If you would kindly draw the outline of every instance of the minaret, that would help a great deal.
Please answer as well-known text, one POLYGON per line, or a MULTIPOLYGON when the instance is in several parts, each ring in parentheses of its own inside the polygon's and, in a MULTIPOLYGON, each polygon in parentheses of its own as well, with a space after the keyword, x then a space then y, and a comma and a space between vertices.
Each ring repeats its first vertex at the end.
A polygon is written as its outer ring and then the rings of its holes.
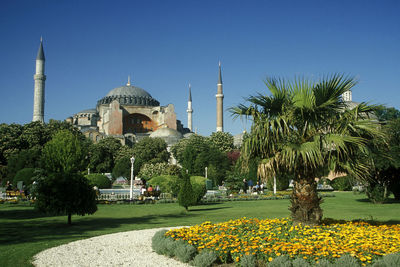
POLYGON ((34 98, 33 121, 37 121, 44 122, 44 112, 45 92, 45 83, 46 77, 44 73, 45 67, 45 58, 43 48, 43 41, 41 37, 40 45, 37 53, 36 64, 36 71, 34 77, 34 98))
POLYGON ((192 132, 192 112, 193 114, 192 104, 191 87, 190 83, 189 86, 189 93, 188 106, 187 110, 188 116, 188 127, 191 132, 192 132))
POLYGON ((216 132, 223 132, 223 97, 224 99, 223 90, 222 79, 221 68, 221 64, 219 61, 219 75, 217 87, 216 102, 217 100, 217 115, 216 132))

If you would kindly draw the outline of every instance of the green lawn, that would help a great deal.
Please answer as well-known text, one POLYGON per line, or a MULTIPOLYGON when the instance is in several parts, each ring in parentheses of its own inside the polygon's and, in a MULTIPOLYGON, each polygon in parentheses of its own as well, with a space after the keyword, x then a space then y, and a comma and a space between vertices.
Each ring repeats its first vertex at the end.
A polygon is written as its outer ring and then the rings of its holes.
MULTIPOLYGON (((47 248, 52 247, 75 240, 110 233, 157 227, 199 224, 204 221, 219 222, 242 217, 273 218, 289 217, 289 200, 264 200, 260 201, 247 201, 229 202, 192 207, 190 212, 186 213, 183 208, 175 204, 141 205, 99 205, 96 214, 89 216, 72 216, 73 226, 66 226, 67 216, 46 216, 38 214, 32 208, 18 205, 4 204, 0 205, 0 266, 31 266, 30 261, 35 254, 47 248)), ((354 195, 350 192, 347 193, 335 193, 336 197, 325 198, 322 205, 326 217, 351 220, 358 219, 374 220, 395 223, 400 223, 400 203, 395 203, 380 205, 374 205, 365 200, 365 195, 354 195)))

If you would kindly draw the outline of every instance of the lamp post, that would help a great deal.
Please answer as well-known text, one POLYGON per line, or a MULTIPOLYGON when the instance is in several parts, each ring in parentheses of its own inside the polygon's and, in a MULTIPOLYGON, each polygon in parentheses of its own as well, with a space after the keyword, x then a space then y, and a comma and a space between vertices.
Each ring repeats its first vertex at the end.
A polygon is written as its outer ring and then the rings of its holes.
POLYGON ((131 174, 130 189, 130 198, 132 201, 133 197, 133 179, 134 167, 134 163, 135 159, 133 155, 130 159, 131 161, 131 174))

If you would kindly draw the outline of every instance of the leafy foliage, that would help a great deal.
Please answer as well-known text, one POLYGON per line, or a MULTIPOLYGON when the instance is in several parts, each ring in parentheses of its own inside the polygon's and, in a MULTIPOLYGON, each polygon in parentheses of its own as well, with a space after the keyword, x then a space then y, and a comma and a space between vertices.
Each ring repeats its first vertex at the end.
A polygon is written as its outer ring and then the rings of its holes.
POLYGON ((74 173, 79 172, 85 169, 87 165, 86 159, 87 151, 81 139, 70 132, 66 130, 62 130, 55 135, 52 140, 51 140, 44 146, 42 156, 42 164, 44 168, 50 172, 57 173, 74 173))
POLYGON ((196 198, 195 198, 193 189, 191 183, 189 174, 184 173, 182 175, 180 188, 178 196, 178 201, 179 205, 183 207, 187 210, 188 210, 188 206, 189 207, 196 204, 196 198))
POLYGON ((169 167, 168 163, 163 162, 161 163, 156 163, 154 164, 150 163, 146 163, 142 166, 140 171, 139 173, 139 177, 146 179, 144 180, 149 180, 154 177, 168 174, 168 167, 169 167))
POLYGON ((213 146, 222 152, 228 152, 234 149, 234 139, 232 135, 230 133, 226 132, 214 132, 211 134, 209 139, 213 146))
POLYGON ((97 143, 90 146, 89 151, 89 158, 90 162, 89 166, 91 170, 98 173, 102 173, 111 172, 115 165, 117 156, 122 146, 119 140, 115 138, 111 137, 107 137, 102 139, 97 143))
POLYGON ((62 173, 51 173, 38 179, 35 187, 36 196, 35 207, 40 211, 58 215, 68 215, 68 224, 72 224, 71 215, 75 214, 83 216, 87 214, 92 214, 97 211, 96 200, 96 194, 88 180, 79 173, 62 173))
POLYGON ((16 185, 17 185, 18 181, 23 181, 24 185, 26 186, 30 186, 33 182, 32 178, 35 176, 35 168, 24 168, 20 170, 19 170, 15 176, 13 180, 13 184, 16 185))
POLYGON ((147 182, 147 183, 155 186, 159 185, 161 192, 166 193, 170 193, 175 197, 178 195, 180 186, 179 184, 180 182, 178 176, 168 175, 160 175, 162 176, 158 176, 154 177, 147 182))
POLYGON ((86 157, 86 148, 83 140, 79 138, 68 130, 62 130, 54 135, 51 141, 47 142, 43 150, 42 156, 44 172, 39 175, 35 187, 35 192, 36 198, 35 205, 38 210, 56 214, 64 214, 68 215, 68 224, 72 223, 71 218, 73 214, 81 215, 92 214, 97 210, 95 192, 87 179, 81 175, 81 171, 87 166, 86 157))
POLYGON ((102 174, 96 173, 92 173, 84 176, 87 178, 91 186, 96 186, 100 189, 104 189, 111 188, 111 186, 112 184, 110 179, 106 176, 102 174))
POLYGON ((126 157, 121 157, 117 160, 115 165, 112 171, 112 177, 115 179, 119 177, 129 178, 131 174, 131 163, 130 158, 125 156, 126 157))
POLYGON ((197 255, 196 256, 192 262, 191 262, 193 266, 200 267, 208 267, 213 265, 213 264, 217 259, 217 258, 216 254, 212 251, 203 250, 197 255))
POLYGON ((142 139, 137 143, 136 143, 133 149, 135 157, 135 173, 138 173, 143 165, 143 164, 148 163, 167 163, 169 159, 169 153, 167 150, 167 144, 163 139, 159 138, 154 138, 146 137, 142 139))
POLYGON ((286 81, 282 79, 267 78, 265 82, 270 92, 271 96, 265 95, 251 96, 247 99, 250 106, 241 105, 231 108, 231 112, 237 116, 251 117, 253 123, 249 137, 244 142, 241 153, 244 164, 249 158, 261 157, 264 173, 268 177, 278 173, 287 172, 294 173, 294 186, 292 198, 292 217, 298 222, 309 224, 319 224, 322 218, 322 211, 316 188, 315 178, 320 176, 328 168, 335 171, 345 171, 360 179, 368 179, 372 163, 368 160, 360 160, 359 154, 368 154, 367 142, 375 137, 382 136, 377 125, 376 121, 369 119, 375 108, 362 103, 350 109, 343 100, 341 95, 351 89, 357 82, 353 79, 338 74, 323 78, 317 82, 299 78, 292 81, 286 81))
MULTIPOLYGON (((291 179, 293 179, 294 178, 290 175, 286 174, 280 174, 276 176, 276 190, 281 191, 285 190, 289 188, 289 183, 291 179)), ((273 177, 268 177, 266 185, 267 189, 272 191, 273 189, 274 181, 273 177)))
POLYGON ((329 182, 330 186, 332 186, 333 189, 337 191, 351 191, 353 186, 353 182, 351 177, 349 176, 345 176, 341 177, 338 177, 329 182))

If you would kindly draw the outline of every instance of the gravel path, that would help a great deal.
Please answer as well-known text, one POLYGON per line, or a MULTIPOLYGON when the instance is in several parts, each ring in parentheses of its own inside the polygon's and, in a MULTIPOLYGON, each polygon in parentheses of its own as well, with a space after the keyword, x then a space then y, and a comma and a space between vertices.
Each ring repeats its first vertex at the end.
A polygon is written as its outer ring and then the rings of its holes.
POLYGON ((76 241, 56 247, 45 250, 34 256, 33 264, 38 267, 51 266, 51 267, 58 266, 126 266, 152 266, 162 267, 165 266, 190 266, 188 265, 164 256, 159 255, 152 251, 151 244, 151 239, 156 232, 161 229, 173 229, 171 228, 158 228, 151 229, 132 231, 105 235, 82 240, 76 241))

